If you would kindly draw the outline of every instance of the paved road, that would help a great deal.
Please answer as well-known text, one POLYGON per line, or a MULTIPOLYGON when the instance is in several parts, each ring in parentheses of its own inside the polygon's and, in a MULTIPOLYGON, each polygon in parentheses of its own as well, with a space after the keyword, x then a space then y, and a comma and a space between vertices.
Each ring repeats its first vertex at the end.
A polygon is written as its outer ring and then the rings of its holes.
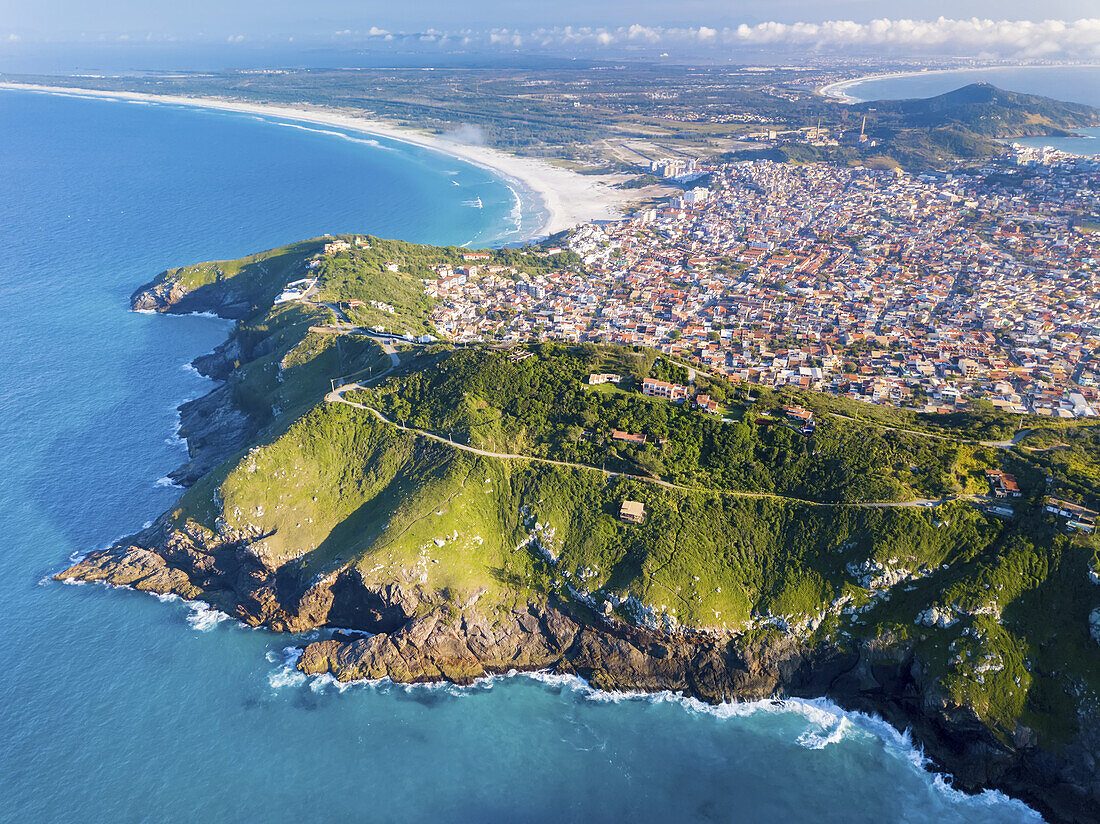
POLYGON ((426 431, 405 426, 389 419, 375 408, 346 399, 343 395, 348 391, 365 388, 362 383, 348 383, 336 388, 325 397, 325 401, 342 403, 372 413, 383 422, 400 430, 448 445, 454 448, 484 457, 508 460, 517 460, 588 471, 598 471, 609 477, 620 477, 686 492, 708 492, 733 497, 760 499, 775 499, 807 506, 865 508, 914 508, 939 506, 956 498, 946 498, 938 500, 917 500, 900 502, 848 503, 824 503, 764 492, 730 491, 680 485, 655 478, 605 470, 581 464, 525 455, 495 452, 455 442, 451 439, 426 431))

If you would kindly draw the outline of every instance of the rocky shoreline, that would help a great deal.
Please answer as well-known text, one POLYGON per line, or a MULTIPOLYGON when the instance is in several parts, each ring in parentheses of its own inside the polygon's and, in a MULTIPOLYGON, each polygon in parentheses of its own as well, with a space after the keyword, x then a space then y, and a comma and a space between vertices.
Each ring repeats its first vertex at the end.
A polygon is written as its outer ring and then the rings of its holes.
MULTIPOLYGON (((319 580, 309 580, 293 562, 276 566, 253 548, 265 535, 175 527, 167 514, 148 529, 83 559, 55 576, 59 580, 100 582, 206 602, 250 626, 292 633, 333 626, 367 634, 339 634, 306 645, 296 666, 307 675, 329 674, 341 681, 387 678, 403 683, 442 681, 465 684, 488 675, 539 669, 580 676, 597 689, 653 692, 669 690, 710 703, 790 697, 828 697, 844 708, 878 715, 900 730, 909 729, 936 769, 952 774, 954 787, 972 793, 991 787, 1026 801, 1051 821, 1081 824, 1100 821, 1100 719, 1083 717, 1077 739, 1057 753, 1040 748, 1032 731, 1020 726, 1010 744, 998 738, 971 708, 948 702, 926 679, 926 668, 906 642, 883 639, 859 644, 806 641, 788 633, 752 639, 695 633, 665 633, 601 619, 580 605, 533 599, 506 612, 484 610, 476 600, 458 605, 412 585, 367 586, 353 567, 344 567, 319 580)), ((177 482, 189 487, 220 462, 246 446, 258 427, 235 403, 227 379, 242 355, 233 336, 216 351, 195 361, 195 368, 222 383, 206 396, 181 406, 181 435, 188 441, 189 461, 171 474, 177 482)), ((161 295, 154 289, 134 294, 134 307, 179 312, 199 310, 184 295, 161 295)))
POLYGON ((353 569, 344 568, 317 582, 303 581, 292 568, 269 566, 249 548, 259 535, 219 535, 173 530, 161 523, 106 550, 95 552, 56 576, 60 580, 102 582, 205 602, 249 625, 290 633, 335 626, 368 634, 341 634, 305 645, 297 666, 306 675, 330 674, 340 681, 387 678, 400 683, 447 681, 464 686, 484 676, 516 671, 546 670, 579 676, 596 688, 610 691, 675 692, 712 704, 789 697, 810 698, 826 696, 844 708, 879 715, 900 730, 908 729, 936 768, 952 775, 954 787, 971 793, 993 787, 1026 801, 1054 822, 1100 822, 1098 785, 1089 765, 1100 739, 1100 724, 1083 733, 1088 736, 1060 757, 1035 747, 1027 728, 1018 729, 1013 747, 998 741, 969 708, 949 703, 925 689, 922 664, 905 645, 810 645, 790 635, 749 642, 700 634, 670 634, 588 620, 566 604, 532 601, 504 615, 484 613, 478 606, 443 603, 411 586, 367 587, 353 569))

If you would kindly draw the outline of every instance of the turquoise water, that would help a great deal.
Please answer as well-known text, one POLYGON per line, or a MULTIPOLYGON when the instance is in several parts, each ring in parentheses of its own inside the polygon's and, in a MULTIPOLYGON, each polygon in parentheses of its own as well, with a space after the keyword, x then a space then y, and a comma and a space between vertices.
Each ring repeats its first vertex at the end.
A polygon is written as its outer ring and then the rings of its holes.
POLYGON ((1058 150, 1074 154, 1100 157, 1100 128, 1080 129, 1080 136, 1072 137, 1042 137, 1020 138, 1013 141, 1022 145, 1037 147, 1052 147, 1058 150))
POLYGON ((512 195, 482 171, 434 156, 210 112, 0 92, 0 609, 7 640, 0 694, 0 821, 27 822, 477 821, 810 822, 1019 822, 1039 817, 997 794, 964 798, 916 766, 917 755, 898 736, 869 718, 844 716, 825 703, 709 710, 687 702, 594 694, 573 680, 501 678, 467 690, 308 682, 287 664, 288 637, 243 628, 210 612, 129 591, 55 584, 47 578, 70 558, 140 527, 170 505, 178 491, 156 484, 184 455, 174 434, 177 404, 210 388, 184 364, 223 339, 228 325, 211 318, 150 316, 126 311, 130 291, 168 264, 239 255, 324 231, 363 231, 427 241, 463 242, 510 225, 512 195), (486 208, 462 206, 476 190, 486 208))

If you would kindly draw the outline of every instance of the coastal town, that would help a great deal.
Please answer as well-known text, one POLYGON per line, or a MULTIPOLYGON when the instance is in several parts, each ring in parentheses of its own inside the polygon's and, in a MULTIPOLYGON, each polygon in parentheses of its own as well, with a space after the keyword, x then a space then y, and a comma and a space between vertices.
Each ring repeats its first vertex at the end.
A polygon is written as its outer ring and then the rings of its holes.
POLYGON ((573 251, 581 263, 532 277, 514 268, 488 265, 472 251, 462 266, 440 266, 426 288, 438 300, 432 319, 437 330, 454 342, 497 341, 508 343, 555 340, 650 346, 731 380, 775 387, 789 385, 930 412, 948 412, 980 402, 1010 412, 1066 418, 1096 416, 1100 378, 1100 235, 1092 221, 1100 211, 1100 161, 1014 145, 977 168, 920 174, 827 164, 799 165, 760 160, 693 166, 681 195, 620 220, 585 224, 543 252, 573 251))

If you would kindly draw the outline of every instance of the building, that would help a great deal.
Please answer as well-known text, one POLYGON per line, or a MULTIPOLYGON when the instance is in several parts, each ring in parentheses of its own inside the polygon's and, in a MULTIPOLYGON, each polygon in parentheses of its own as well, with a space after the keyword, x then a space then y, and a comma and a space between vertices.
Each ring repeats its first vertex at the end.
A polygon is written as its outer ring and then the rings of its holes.
POLYGON ((645 512, 644 505, 640 502, 625 500, 622 502, 619 516, 621 520, 633 523, 640 524, 644 522, 645 516, 645 512))
POLYGON ((332 255, 342 251, 350 250, 351 244, 347 241, 343 239, 337 239, 326 243, 323 248, 323 253, 326 255, 332 255))
POLYGON ((783 407, 782 409, 788 418, 804 423, 810 422, 813 418, 813 412, 800 406, 783 407))
POLYGON ((648 437, 643 433, 632 433, 616 430, 612 430, 612 438, 615 440, 641 445, 646 443, 648 437))
POLYGON ((588 381, 589 385, 600 385, 610 383, 619 384, 621 381, 621 376, 613 373, 605 373, 599 374, 595 373, 589 375, 588 381))
POLYGON ((998 498, 1017 498, 1022 495, 1014 475, 997 470, 991 470, 986 472, 990 485, 992 494, 998 498))
POLYGON ((1067 519, 1067 526, 1090 534, 1095 528, 1097 519, 1100 513, 1071 502, 1054 498, 1047 498, 1044 508, 1047 512, 1067 519))
POLYGON ((693 407, 704 411, 711 414, 717 414, 719 411, 719 404, 708 395, 701 394, 696 396, 693 402, 693 407))
POLYGON ((643 394, 650 396, 664 398, 676 402, 681 401, 687 398, 689 393, 688 387, 663 381, 647 378, 643 383, 643 394))

